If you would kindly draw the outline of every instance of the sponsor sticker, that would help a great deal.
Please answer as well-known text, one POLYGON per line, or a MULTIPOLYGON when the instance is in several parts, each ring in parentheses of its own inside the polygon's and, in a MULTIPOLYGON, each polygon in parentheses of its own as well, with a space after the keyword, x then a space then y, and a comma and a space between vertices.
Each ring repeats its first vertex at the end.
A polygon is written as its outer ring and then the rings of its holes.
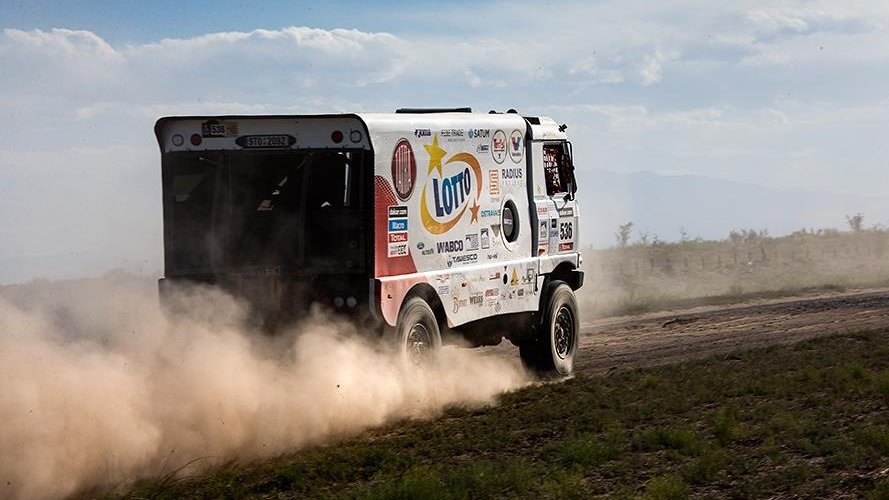
POLYGON ((425 243, 421 241, 416 244, 416 248, 421 251, 421 255, 432 255, 435 251, 434 247, 432 246, 428 247, 427 249, 425 243))
POLYGON ((479 235, 475 233, 465 235, 465 250, 470 251, 478 250, 479 246, 479 235))
POLYGON ((431 234, 438 235, 445 234, 458 224, 467 215, 470 223, 478 221, 479 206, 478 201, 481 195, 483 185, 482 170, 478 159, 470 153, 458 153, 448 157, 446 151, 439 146, 438 135, 434 135, 432 143, 424 146, 430 156, 426 182, 423 187, 420 200, 421 221, 426 230, 431 234))
POLYGON ((388 230, 391 234, 391 232, 403 232, 408 230, 408 219, 388 219, 388 230))
POLYGON ((522 283, 525 284, 529 284, 534 282, 536 277, 536 273, 534 269, 532 268, 528 268, 526 272, 525 276, 522 277, 522 283))
POLYGON ((484 297, 482 293, 478 292, 480 293, 476 293, 470 294, 469 299, 469 304, 473 305, 480 306, 482 305, 484 301, 484 297))
POLYGON ((510 167, 508 168, 502 168, 500 171, 500 175, 504 182, 511 183, 524 183, 524 167, 510 167))
POLYGON ((501 213, 501 209, 485 209, 480 211, 480 217, 485 218, 499 218, 501 213))
POLYGON ((442 129, 438 135, 446 142, 454 143, 455 142, 461 142, 466 140, 466 131, 462 129, 442 129))
POLYGON ((401 257, 408 256, 410 251, 408 243, 389 243, 388 248, 388 257, 401 257))
POLYGON ((573 242, 568 242, 566 243, 560 243, 559 246, 559 250, 560 252, 573 250, 573 242))
POLYGON ((505 132, 498 130, 491 136, 491 153, 493 158, 496 163, 501 164, 505 161, 507 153, 507 138, 505 132))
POLYGON ((397 144, 393 152, 391 167, 392 180, 397 196, 403 201, 407 200, 413 191, 417 175, 417 169, 415 156, 409 142, 405 139, 401 139, 397 144))
POLYGON ((454 295, 453 300, 453 312, 456 313, 463 307, 465 307, 468 303, 467 299, 461 299, 454 295))
POLYGON ((540 221, 539 226, 539 231, 538 238, 541 240, 546 240, 548 237, 548 226, 547 221, 540 221))
POLYGON ((477 138, 481 138, 486 139, 490 137, 490 129, 468 129, 467 134, 468 138, 472 139, 477 138))
POLYGON ((421 129, 415 129, 414 135, 418 138, 429 137, 431 137, 432 133, 431 134, 431 129, 425 128, 421 129))
POLYGON ((500 172, 496 169, 492 169, 494 170, 489 171, 489 195, 494 196, 500 195, 500 172))
POLYGON ((478 259, 478 255, 474 253, 472 254, 458 255, 453 258, 453 262, 456 264, 466 264, 476 262, 478 259))
POLYGON ((480 228, 480 240, 481 248, 486 249, 490 248, 490 241, 489 228, 480 228))
POLYGON ((388 209, 387 233, 388 241, 388 257, 403 257, 410 255, 410 248, 408 228, 408 208, 405 206, 390 206, 388 209))
POLYGON ((442 241, 436 243, 436 249, 438 253, 442 253, 459 252, 464 250, 464 244, 463 240, 453 240, 449 241, 442 241))
POLYGON ((524 146, 523 133, 519 130, 515 130, 510 134, 508 149, 509 147, 509 156, 514 163, 519 163, 522 161, 524 153, 524 146))
POLYGON ((408 206, 388 206, 388 218, 406 218, 408 215, 408 206))
POLYGON ((562 208, 558 209, 559 217, 574 217, 574 208, 572 207, 564 207, 566 208, 562 208))
POLYGON ((509 284, 514 287, 514 286, 518 286, 520 282, 519 276, 515 268, 512 271, 511 278, 509 284))

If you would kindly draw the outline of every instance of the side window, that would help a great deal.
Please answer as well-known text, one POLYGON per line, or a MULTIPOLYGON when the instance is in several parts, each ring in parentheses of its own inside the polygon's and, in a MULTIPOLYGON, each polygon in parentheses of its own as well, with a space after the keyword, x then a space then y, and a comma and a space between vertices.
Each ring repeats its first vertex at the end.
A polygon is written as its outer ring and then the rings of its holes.
POLYGON ((565 161, 563 150, 560 144, 548 144, 543 146, 543 158, 547 195, 551 196, 557 193, 567 192, 567 187, 562 173, 565 169, 563 165, 565 161))

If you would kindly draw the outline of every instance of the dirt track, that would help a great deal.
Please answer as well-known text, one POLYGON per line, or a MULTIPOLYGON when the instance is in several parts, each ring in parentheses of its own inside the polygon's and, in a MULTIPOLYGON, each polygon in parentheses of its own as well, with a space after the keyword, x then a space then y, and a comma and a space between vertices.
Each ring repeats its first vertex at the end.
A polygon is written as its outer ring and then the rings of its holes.
POLYGON ((729 306, 701 307, 598 320, 581 325, 582 336, 576 369, 581 372, 599 373, 611 369, 654 365, 673 362, 746 348, 797 341, 823 335, 889 328, 889 289, 874 289, 847 293, 828 294, 748 302, 729 306))

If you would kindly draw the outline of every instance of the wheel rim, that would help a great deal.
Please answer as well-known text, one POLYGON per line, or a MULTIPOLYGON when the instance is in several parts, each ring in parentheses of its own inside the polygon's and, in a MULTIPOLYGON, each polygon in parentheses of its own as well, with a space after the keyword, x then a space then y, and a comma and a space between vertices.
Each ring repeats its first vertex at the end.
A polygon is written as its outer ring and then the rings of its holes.
POLYGON ((555 319, 553 332, 556 354, 561 359, 566 359, 570 354, 573 347, 575 335, 575 328, 572 311, 567 307, 563 305, 559 309, 555 319))
POLYGON ((421 323, 415 323, 411 328, 406 339, 406 352, 408 360, 415 365, 419 365, 428 356, 432 349, 432 339, 431 334, 425 325, 421 323))

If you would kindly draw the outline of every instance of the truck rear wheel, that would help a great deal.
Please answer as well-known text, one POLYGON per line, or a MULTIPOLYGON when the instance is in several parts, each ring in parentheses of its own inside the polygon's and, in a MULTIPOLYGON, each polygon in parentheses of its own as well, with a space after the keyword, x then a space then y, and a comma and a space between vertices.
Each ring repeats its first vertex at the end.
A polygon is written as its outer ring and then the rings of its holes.
POLYGON ((554 281, 549 285, 540 313, 542 320, 535 332, 520 343, 520 355, 525 367, 544 377, 569 376, 573 371, 573 364, 578 345, 579 335, 579 325, 576 299, 572 290, 564 281, 554 281))
POLYGON ((414 297, 405 302, 399 314, 395 331, 395 340, 399 355, 404 362, 413 366, 420 366, 428 362, 430 357, 440 348, 442 343, 439 325, 434 313, 426 301, 418 297, 414 297))

